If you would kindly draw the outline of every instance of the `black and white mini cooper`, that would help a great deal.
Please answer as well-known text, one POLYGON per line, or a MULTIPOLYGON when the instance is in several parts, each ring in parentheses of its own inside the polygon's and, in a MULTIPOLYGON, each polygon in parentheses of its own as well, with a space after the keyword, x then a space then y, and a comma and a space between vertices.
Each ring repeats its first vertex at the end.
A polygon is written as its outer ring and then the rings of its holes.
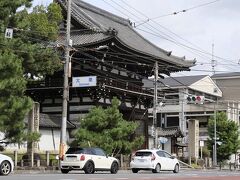
POLYGON ((72 170, 83 170, 87 174, 92 174, 96 171, 109 171, 113 174, 117 173, 119 169, 119 164, 118 159, 117 159, 113 157, 109 157, 102 149, 98 148, 86 148, 74 147, 70 147, 67 151, 63 158, 61 159, 60 164, 61 172, 66 174, 67 173, 72 170))

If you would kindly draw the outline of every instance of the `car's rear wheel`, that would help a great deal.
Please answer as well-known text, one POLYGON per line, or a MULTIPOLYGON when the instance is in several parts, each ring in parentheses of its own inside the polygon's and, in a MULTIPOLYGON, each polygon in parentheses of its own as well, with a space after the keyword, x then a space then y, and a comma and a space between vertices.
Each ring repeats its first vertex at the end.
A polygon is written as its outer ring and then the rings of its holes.
POLYGON ((61 172, 64 174, 66 174, 70 171, 66 169, 65 169, 61 169, 61 172))
POLYGON ((118 172, 119 168, 119 166, 117 162, 113 162, 111 166, 111 170, 109 171, 113 174, 116 174, 118 172))
POLYGON ((161 168, 160 164, 157 164, 155 168, 155 169, 152 170, 153 173, 159 173, 161 169, 161 168))
POLYGON ((174 173, 178 173, 179 171, 179 164, 176 164, 173 171, 174 173))
POLYGON ((84 171, 86 174, 93 174, 95 172, 94 165, 92 162, 88 162, 85 164, 84 171))
POLYGON ((138 173, 139 170, 134 168, 132 170, 133 173, 138 173))
POLYGON ((11 165, 9 161, 3 161, 0 166, 0 175, 4 175, 4 176, 8 175, 11 171, 11 165))

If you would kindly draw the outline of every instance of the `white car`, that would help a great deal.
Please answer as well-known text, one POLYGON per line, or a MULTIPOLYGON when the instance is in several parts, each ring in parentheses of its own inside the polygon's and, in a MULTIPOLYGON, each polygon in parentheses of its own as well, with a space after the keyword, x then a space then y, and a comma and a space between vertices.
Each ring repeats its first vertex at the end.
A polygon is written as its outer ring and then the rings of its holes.
POLYGON ((83 170, 87 174, 92 174, 96 171, 109 171, 113 174, 117 173, 119 169, 119 163, 117 158, 107 156, 103 150, 99 148, 86 148, 74 147, 70 147, 67 151, 63 158, 61 159, 60 164, 61 172, 65 174, 72 170, 83 170))
POLYGON ((144 150, 139 150, 135 152, 130 163, 130 167, 131 167, 133 173, 137 173, 140 170, 152 170, 153 173, 158 173, 161 171, 173 171, 174 173, 178 173, 180 169, 180 165, 178 160, 167 152, 162 150, 156 149, 142 149, 144 150))
POLYGON ((11 157, 1 154, 0 155, 0 175, 4 175, 5 176, 12 172, 14 168, 14 164, 11 158, 11 157))

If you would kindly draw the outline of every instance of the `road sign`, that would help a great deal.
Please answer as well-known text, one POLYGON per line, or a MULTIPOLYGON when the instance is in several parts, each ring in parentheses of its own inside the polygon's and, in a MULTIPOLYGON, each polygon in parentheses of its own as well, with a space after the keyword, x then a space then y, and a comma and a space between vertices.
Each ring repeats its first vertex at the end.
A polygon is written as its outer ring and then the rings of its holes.
POLYGON ((199 143, 200 143, 200 147, 203 147, 204 145, 204 141, 200 140, 199 143))
POLYGON ((13 29, 11 28, 7 28, 5 32, 5 38, 9 38, 12 39, 13 35, 13 29))
POLYGON ((82 77, 73 77, 72 80, 72 87, 85 87, 96 86, 96 76, 84 76, 82 77))
POLYGON ((168 139, 164 137, 160 137, 159 140, 160 143, 163 144, 167 143, 168 139))

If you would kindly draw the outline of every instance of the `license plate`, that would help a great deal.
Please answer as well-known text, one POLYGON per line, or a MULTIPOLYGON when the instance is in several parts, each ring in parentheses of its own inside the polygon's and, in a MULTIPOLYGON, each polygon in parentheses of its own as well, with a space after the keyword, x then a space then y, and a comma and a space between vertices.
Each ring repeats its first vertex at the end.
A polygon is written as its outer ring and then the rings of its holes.
POLYGON ((74 157, 67 157, 66 160, 69 161, 76 161, 76 158, 74 157))
POLYGON ((139 162, 145 162, 145 160, 143 159, 139 159, 139 162))

